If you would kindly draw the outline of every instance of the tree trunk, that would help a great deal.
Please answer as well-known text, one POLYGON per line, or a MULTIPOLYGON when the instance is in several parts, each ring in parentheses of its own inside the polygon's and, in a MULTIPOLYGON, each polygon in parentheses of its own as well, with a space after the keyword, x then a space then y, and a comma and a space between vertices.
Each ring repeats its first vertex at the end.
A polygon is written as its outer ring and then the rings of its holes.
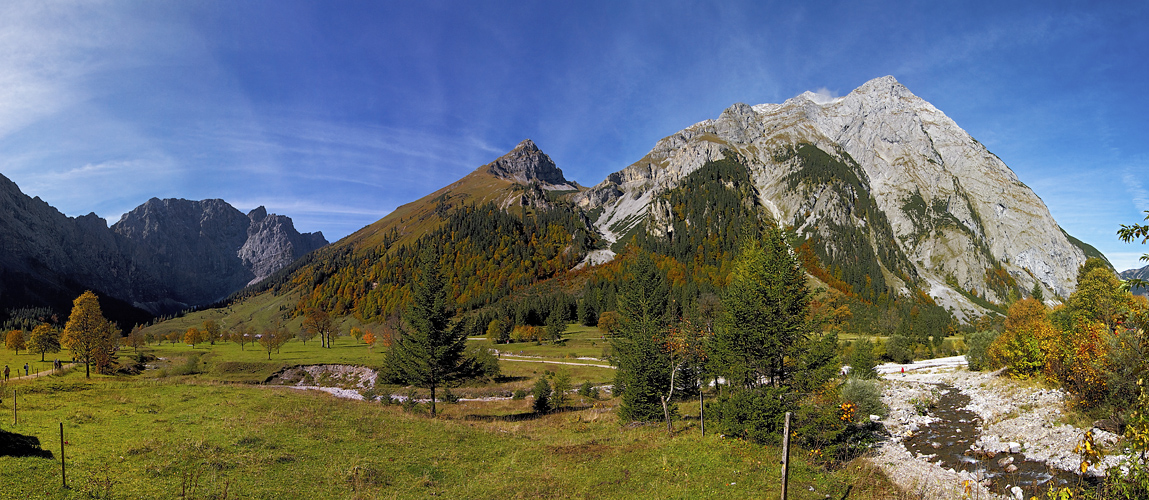
POLYGON ((661 400, 664 412, 664 417, 666 422, 667 428, 668 433, 673 431, 672 430, 668 409, 667 398, 662 395, 661 400))
POLYGON ((435 386, 431 385, 430 389, 431 395, 431 416, 434 417, 436 412, 435 397, 435 386))

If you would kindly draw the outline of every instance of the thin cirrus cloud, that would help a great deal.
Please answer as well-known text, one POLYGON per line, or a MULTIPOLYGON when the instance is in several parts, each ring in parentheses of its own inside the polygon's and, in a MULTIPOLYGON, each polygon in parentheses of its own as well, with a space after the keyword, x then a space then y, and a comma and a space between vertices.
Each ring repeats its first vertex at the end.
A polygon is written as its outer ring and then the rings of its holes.
POLYGON ((1047 8, 973 1, 974 5, 766 4, 734 0, 713 6, 682 2, 549 5, 489 2, 450 4, 322 4, 304 1, 153 3, 16 0, 0 3, 0 172, 70 215, 124 213, 150 197, 221 198, 247 210, 261 204, 333 239, 349 233, 493 160, 524 138, 532 138, 570 178, 589 186, 642 157, 659 139, 699 121, 716 117, 731 103, 781 102, 807 89, 828 100, 876 77, 893 75, 993 150, 1042 198, 1065 230, 1104 251, 1119 268, 1136 264, 1114 234, 1118 224, 1138 221, 1149 206, 1144 177, 1146 96, 1137 90, 1148 76, 1133 47, 1146 47, 1144 2, 1047 8))
MULTIPOLYGON (((1126 188, 1132 197, 1132 200, 1137 209, 1144 212, 1149 212, 1149 190, 1144 187, 1140 178, 1134 173, 1132 168, 1126 168, 1123 175, 1123 179, 1126 184, 1126 188)), ((1138 170, 1144 175, 1148 169, 1143 167, 1138 170)))

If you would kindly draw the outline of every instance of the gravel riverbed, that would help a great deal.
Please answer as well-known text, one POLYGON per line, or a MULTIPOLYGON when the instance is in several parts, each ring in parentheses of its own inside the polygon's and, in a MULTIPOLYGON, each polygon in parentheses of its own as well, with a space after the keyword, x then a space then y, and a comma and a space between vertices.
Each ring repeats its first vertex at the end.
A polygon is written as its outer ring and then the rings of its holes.
MULTIPOLYGON (((1026 457, 1066 471, 1077 471, 1082 463, 1074 450, 1086 430, 1063 423, 1064 392, 1019 382, 987 372, 970 372, 964 368, 964 358, 956 357, 907 365, 884 365, 878 368, 884 382, 883 400, 890 408, 889 416, 882 421, 891 435, 872 459, 900 487, 922 498, 1011 498, 994 495, 982 484, 983 478, 974 473, 944 468, 930 457, 920 457, 907 450, 903 440, 935 420, 933 416, 917 414, 913 401, 932 397, 938 383, 949 384, 971 398, 967 408, 981 417, 981 436, 974 445, 983 452, 1001 453, 1020 450, 1026 457)), ((1105 447, 1117 443, 1118 435, 1093 428, 1095 442, 1105 447)), ((1106 468, 1117 464, 1124 456, 1110 455, 1102 463, 1088 469, 1091 475, 1103 475, 1106 468)))

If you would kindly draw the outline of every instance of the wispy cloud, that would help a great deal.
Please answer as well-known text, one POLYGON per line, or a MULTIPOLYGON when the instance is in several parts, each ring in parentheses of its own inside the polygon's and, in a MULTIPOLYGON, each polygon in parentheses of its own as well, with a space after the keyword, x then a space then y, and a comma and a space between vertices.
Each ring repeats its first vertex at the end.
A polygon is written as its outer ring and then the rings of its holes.
MULTIPOLYGON (((1123 175, 1123 179, 1126 185, 1126 188, 1132 196, 1132 202, 1139 212, 1149 211, 1149 190, 1144 187, 1141 180, 1134 173, 1132 168, 1126 168, 1123 175)), ((1145 170, 1141 168, 1141 174, 1144 175, 1145 170)))
POLYGON ((812 92, 815 97, 814 101, 820 104, 829 102, 838 97, 836 93, 831 91, 824 87, 822 87, 812 92))

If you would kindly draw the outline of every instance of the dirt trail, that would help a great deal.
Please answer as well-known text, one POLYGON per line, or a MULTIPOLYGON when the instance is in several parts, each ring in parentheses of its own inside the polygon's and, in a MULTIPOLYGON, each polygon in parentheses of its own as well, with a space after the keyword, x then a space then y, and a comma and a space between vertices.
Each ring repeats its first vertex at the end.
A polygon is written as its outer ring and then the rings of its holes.
POLYGON ((548 360, 544 358, 532 358, 512 357, 509 355, 503 355, 499 361, 528 362, 543 363, 564 365, 583 366, 613 369, 616 367, 610 365, 569 362, 548 360))
MULTIPOLYGON (((64 363, 62 370, 46 370, 26 375, 10 377, 8 381, 14 381, 28 379, 33 379, 39 377, 55 374, 62 374, 67 372, 72 367, 79 364, 77 363, 64 363)), ((23 371, 22 367, 17 370, 13 370, 13 373, 18 373, 23 371)))

